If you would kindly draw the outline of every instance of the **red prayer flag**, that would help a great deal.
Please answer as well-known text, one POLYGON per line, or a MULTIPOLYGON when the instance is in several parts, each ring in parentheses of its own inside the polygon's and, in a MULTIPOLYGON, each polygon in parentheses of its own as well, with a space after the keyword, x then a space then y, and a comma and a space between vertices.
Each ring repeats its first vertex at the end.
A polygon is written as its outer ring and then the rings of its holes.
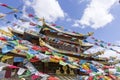
POLYGON ((34 17, 34 15, 32 14, 28 14, 29 17, 34 17))
POLYGON ((48 80, 60 80, 60 79, 54 76, 50 76, 49 78, 48 76, 48 80))
POLYGON ((5 41, 7 41, 5 37, 0 37, 0 40, 5 41))
POLYGON ((93 80, 93 76, 91 76, 87 79, 89 80, 93 80))
POLYGON ((8 7, 8 5, 4 4, 0 4, 1 6, 8 7))
POLYGON ((36 75, 32 75, 31 79, 32 77, 32 80, 35 80, 40 77, 36 75))
POLYGON ((5 77, 6 78, 11 78, 11 70, 6 70, 5 77))
POLYGON ((114 80, 116 80, 116 77, 110 74, 110 75, 108 76, 114 80))
POLYGON ((36 51, 41 50, 41 48, 37 46, 32 46, 33 51, 34 50, 38 50, 36 51))
POLYGON ((36 26, 36 24, 32 22, 28 23, 33 26, 36 26))
POLYGON ((19 68, 15 66, 13 66, 15 65, 11 65, 7 67, 12 68, 19 68))
POLYGON ((30 62, 35 62, 39 61, 39 60, 36 56, 31 59, 30 58, 30 62))

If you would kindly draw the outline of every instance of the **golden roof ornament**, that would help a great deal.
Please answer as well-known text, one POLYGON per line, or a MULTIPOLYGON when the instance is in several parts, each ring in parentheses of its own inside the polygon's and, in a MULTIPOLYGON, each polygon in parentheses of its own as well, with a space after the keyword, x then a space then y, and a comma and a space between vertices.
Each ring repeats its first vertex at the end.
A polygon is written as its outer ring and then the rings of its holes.
POLYGON ((39 21, 42 21, 43 25, 47 24, 45 23, 45 19, 43 18, 39 18, 39 21))
POLYGON ((45 42, 40 38, 39 37, 40 46, 44 46, 45 44, 45 42))
POLYGON ((17 9, 13 9, 14 12, 18 12, 18 10, 17 9))
POLYGON ((88 36, 92 36, 94 33, 95 32, 88 32, 88 36))

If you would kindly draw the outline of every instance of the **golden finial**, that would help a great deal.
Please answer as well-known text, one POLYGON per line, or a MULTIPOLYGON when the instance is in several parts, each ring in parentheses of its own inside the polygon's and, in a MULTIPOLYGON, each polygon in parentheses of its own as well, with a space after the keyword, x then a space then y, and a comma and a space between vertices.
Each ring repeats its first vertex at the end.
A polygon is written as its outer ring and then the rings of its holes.
POLYGON ((17 9, 13 9, 14 12, 18 12, 18 10, 17 9))
POLYGON ((45 44, 45 42, 40 38, 39 37, 40 46, 44 46, 45 44))
POLYGON ((58 68, 60 69, 56 70, 56 74, 59 75, 61 74, 60 67, 58 68))
POLYGON ((64 74, 67 74, 67 68, 68 70, 67 66, 63 66, 62 69, 64 70, 64 74))
POLYGON ((88 32, 88 36, 92 36, 94 33, 95 32, 88 32))
POLYGON ((70 68, 69 67, 70 73, 70 75, 75 75, 73 70, 70 68))
POLYGON ((45 21, 44 17, 42 18, 40 18, 39 21, 42 21, 43 25, 45 25, 45 21))

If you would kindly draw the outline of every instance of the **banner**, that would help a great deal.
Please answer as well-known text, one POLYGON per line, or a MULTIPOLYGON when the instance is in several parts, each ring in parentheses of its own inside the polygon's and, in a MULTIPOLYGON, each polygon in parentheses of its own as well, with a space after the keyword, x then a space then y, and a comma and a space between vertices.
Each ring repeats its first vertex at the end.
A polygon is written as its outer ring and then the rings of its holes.
POLYGON ((9 66, 10 65, 2 62, 0 62, 0 67, 4 66, 3 67, 9 66))
POLYGON ((3 62, 8 59, 13 58, 13 56, 8 56, 6 55, 2 57, 1 61, 3 62))
POLYGON ((0 58, 4 56, 0 54, 0 58))
POLYGON ((14 57, 14 62, 23 62, 24 60, 24 58, 22 57, 14 57))
POLYGON ((0 71, 2 71, 3 67, 4 66, 0 66, 0 71))
POLYGON ((49 56, 41 53, 37 54, 35 54, 36 57, 40 59, 39 60, 45 59, 49 58, 49 56))
POLYGON ((5 78, 5 75, 6 71, 4 70, 2 71, 0 71, 0 79, 5 78))
POLYGON ((38 53, 38 51, 31 49, 29 49, 28 52, 29 53, 34 55, 38 53))
POLYGON ((8 67, 13 69, 16 68, 20 68, 18 67, 13 65, 9 65, 8 67))
POLYGON ((46 74, 44 74, 42 73, 37 70, 31 63, 26 60, 24 60, 24 63, 27 63, 25 65, 31 73, 32 74, 34 74, 38 76, 45 77, 50 76, 46 74))
POLYGON ((36 75, 32 75, 31 79, 32 77, 32 80, 35 80, 40 77, 36 75))
POLYGON ((9 52, 15 48, 13 47, 12 47, 9 45, 5 45, 2 49, 2 54, 5 54, 9 52))
POLYGON ((24 75, 19 75, 19 78, 27 77, 31 75, 31 73, 28 69, 24 75))
POLYGON ((26 62, 27 60, 23 62, 25 63, 26 61, 25 68, 26 66, 28 69, 31 73, 31 74, 35 74, 37 70, 35 68, 30 62, 26 62))
POLYGON ((20 67, 17 73, 18 75, 22 75, 25 71, 25 69, 21 68, 20 67))
POLYGON ((68 64, 66 63, 61 60, 60 60, 59 64, 65 66, 68 64))

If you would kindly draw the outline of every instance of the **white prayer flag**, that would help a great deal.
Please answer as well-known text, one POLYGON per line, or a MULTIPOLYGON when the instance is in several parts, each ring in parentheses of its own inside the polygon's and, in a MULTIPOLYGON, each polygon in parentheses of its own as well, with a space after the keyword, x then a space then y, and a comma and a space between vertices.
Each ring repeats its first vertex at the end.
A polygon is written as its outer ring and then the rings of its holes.
POLYGON ((18 75, 22 75, 25 71, 25 69, 21 68, 20 67, 17 73, 18 75))
POLYGON ((25 65, 32 74, 35 74, 37 70, 30 62, 26 62, 28 63, 26 64, 25 65))
POLYGON ((2 62, 0 62, 0 66, 5 66, 3 67, 8 66, 10 65, 2 62))
POLYGON ((46 59, 50 58, 48 57, 50 56, 40 53, 39 54, 35 54, 36 57, 40 59, 38 60, 46 59))
POLYGON ((2 71, 3 67, 4 66, 0 66, 0 71, 2 71))
POLYGON ((6 71, 4 70, 2 71, 0 71, 0 79, 5 78, 5 75, 6 71))

